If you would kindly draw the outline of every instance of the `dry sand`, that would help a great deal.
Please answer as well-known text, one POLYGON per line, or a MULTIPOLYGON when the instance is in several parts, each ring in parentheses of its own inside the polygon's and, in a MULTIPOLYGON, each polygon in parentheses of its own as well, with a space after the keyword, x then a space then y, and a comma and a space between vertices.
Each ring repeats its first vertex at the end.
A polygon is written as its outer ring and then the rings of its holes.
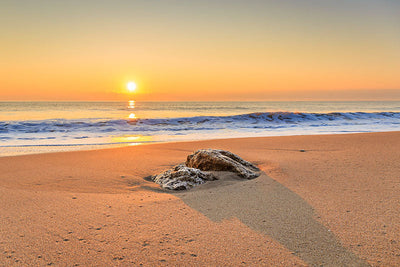
POLYGON ((34 265, 79 266, 90 265, 165 265, 232 266, 245 265, 290 266, 319 265, 330 266, 400 266, 400 132, 384 133, 227 139, 150 145, 102 150, 44 154, 0 158, 0 266, 34 265), (144 178, 184 161, 187 155, 200 148, 216 148, 228 150, 258 165, 265 173, 257 179, 244 181, 228 173, 220 173, 221 179, 184 192, 166 192, 144 178))

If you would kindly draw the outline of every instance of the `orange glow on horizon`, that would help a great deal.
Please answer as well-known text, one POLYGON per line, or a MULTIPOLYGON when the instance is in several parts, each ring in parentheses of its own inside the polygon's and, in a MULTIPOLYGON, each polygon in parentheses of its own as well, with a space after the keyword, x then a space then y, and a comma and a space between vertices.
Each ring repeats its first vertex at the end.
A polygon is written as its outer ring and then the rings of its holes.
POLYGON ((318 5, 302 4, 298 1, 256 1, 252 3, 240 1, 228 5, 222 1, 214 1, 205 5, 198 1, 188 1, 184 5, 160 1, 151 6, 145 1, 124 1, 118 5, 105 1, 95 10, 89 0, 79 4, 33 4, 28 1, 20 5, 0 2, 0 12, 4 21, 0 26, 2 33, 0 71, 0 101, 127 101, 133 98, 138 101, 210 101, 327 100, 400 100, 400 45, 400 34, 398 24, 398 12, 400 8, 398 1, 372 1, 368 5, 357 1, 322 1, 318 5))

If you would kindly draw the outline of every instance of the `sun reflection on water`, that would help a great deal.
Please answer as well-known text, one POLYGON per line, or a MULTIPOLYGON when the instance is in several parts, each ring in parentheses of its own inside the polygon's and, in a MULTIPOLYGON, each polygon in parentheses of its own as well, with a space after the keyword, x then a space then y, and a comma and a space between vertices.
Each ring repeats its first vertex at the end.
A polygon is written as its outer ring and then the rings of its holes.
MULTIPOLYGON (((135 124, 138 119, 139 118, 137 118, 135 113, 130 113, 128 116, 129 121, 130 123, 134 123, 135 124)), ((134 100, 130 100, 129 99, 127 108, 130 109, 134 109, 135 107, 135 102, 134 100)))
POLYGON ((128 100, 128 108, 130 109, 134 109, 135 107, 135 101, 134 100, 130 100, 129 102, 128 100))

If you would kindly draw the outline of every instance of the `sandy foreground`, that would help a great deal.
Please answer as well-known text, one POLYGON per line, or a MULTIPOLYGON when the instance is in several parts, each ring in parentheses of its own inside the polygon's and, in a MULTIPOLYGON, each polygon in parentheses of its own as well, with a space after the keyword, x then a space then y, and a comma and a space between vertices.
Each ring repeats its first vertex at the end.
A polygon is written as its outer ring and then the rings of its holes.
POLYGON ((380 133, 230 139, 147 145, 103 150, 42 154, 0 158, 0 266, 53 265, 57 266, 160 265, 236 266, 241 265, 296 266, 400 266, 400 132, 380 133), (221 179, 184 192, 168 192, 143 178, 185 161, 187 155, 200 148, 215 148, 228 150, 258 165, 264 173, 254 180, 243 180, 228 173, 221 173, 221 179))

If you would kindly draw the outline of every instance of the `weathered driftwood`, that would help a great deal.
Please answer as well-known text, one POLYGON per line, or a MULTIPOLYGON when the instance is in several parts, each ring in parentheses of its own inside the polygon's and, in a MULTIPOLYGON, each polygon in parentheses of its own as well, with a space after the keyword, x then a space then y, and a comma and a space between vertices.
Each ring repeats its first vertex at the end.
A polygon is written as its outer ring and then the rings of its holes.
POLYGON ((205 183, 207 181, 216 180, 217 178, 212 173, 204 172, 198 169, 192 168, 187 167, 182 164, 180 164, 171 169, 167 170, 160 174, 151 177, 152 180, 162 186, 162 188, 173 190, 183 190, 191 188, 194 186, 205 183))
POLYGON ((258 177, 260 175, 260 171, 257 167, 234 154, 228 151, 208 149, 203 149, 195 152, 187 157, 187 163, 178 165, 171 169, 167 170, 160 174, 152 176, 151 179, 155 182, 161 185, 164 189, 179 190, 189 189, 194 186, 205 183, 207 181, 217 180, 217 177, 207 171, 223 171, 234 172, 239 176, 246 179, 250 179, 258 177))
POLYGON ((195 152, 187 157, 186 166, 199 169, 203 171, 228 171, 237 173, 240 177, 248 179, 257 178, 260 174, 258 168, 249 162, 244 160, 238 156, 228 151, 221 150, 207 149, 203 149, 195 152))

